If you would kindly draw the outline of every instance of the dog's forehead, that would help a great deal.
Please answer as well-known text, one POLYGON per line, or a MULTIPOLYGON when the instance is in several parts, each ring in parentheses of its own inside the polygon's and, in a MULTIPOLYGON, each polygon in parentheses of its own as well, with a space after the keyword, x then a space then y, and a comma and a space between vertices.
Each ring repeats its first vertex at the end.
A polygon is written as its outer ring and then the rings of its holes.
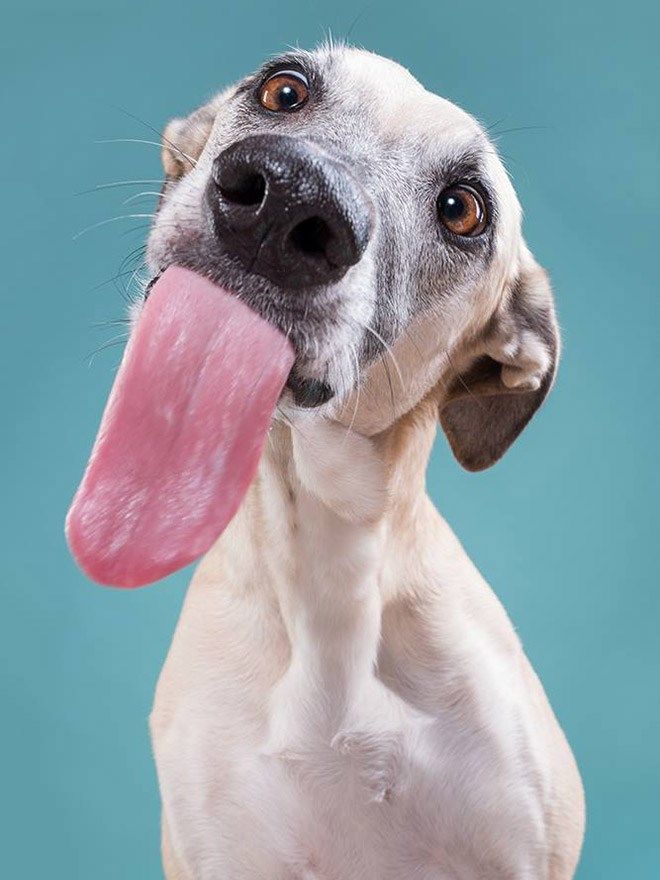
POLYGON ((520 219, 520 209, 514 189, 495 147, 480 123, 467 112, 447 99, 427 90, 408 70, 398 63, 368 51, 351 47, 319 50, 313 54, 315 62, 323 73, 330 91, 341 105, 343 95, 352 96, 343 104, 349 114, 356 101, 368 112, 360 118, 360 125, 373 125, 377 131, 370 132, 390 144, 399 143, 404 149, 398 155, 408 156, 416 167, 432 167, 450 160, 470 159, 497 193, 501 210, 515 225, 520 219))
POLYGON ((478 145, 485 142, 485 135, 481 126, 472 116, 450 101, 427 90, 406 68, 391 60, 364 50, 348 48, 340 52, 333 52, 319 58, 322 67, 326 67, 330 78, 336 82, 340 76, 344 87, 359 94, 370 110, 379 129, 390 137, 398 136, 415 141, 423 149, 424 144, 450 148, 460 148, 478 145))

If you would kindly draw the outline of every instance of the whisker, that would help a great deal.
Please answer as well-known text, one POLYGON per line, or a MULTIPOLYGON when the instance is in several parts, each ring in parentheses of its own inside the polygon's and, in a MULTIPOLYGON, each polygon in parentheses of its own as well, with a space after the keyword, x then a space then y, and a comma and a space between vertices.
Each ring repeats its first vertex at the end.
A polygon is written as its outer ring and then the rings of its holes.
MULTIPOLYGON (((123 237, 135 232, 151 229, 151 223, 141 224, 130 228, 122 232, 121 235, 123 237)), ((160 228, 166 228, 180 230, 181 228, 180 224, 175 220, 168 223, 161 221, 159 222, 160 228)), ((154 218, 157 216, 153 214, 151 215, 147 214, 142 216, 154 218)), ((135 216, 141 216, 140 214, 135 216)))
POLYGON ((97 284, 90 288, 88 292, 92 293, 98 290, 107 285, 119 280, 120 278, 125 277, 132 274, 133 270, 129 269, 128 270, 119 272, 114 276, 103 281, 97 284))
POLYGON ((526 126, 518 126, 505 129, 494 132, 493 139, 496 139, 507 134, 528 131, 545 131, 550 130, 550 126, 544 125, 530 125, 526 126))
POLYGON ((402 389, 405 390, 405 385, 402 374, 397 361, 393 353, 391 348, 385 340, 372 327, 365 323, 363 326, 365 330, 373 335, 383 346, 386 352, 390 357, 396 370, 402 389))
POLYGON ((136 226, 135 226, 123 231, 121 234, 121 237, 125 237, 132 234, 136 232, 142 232, 150 228, 150 224, 141 224, 136 226))
POLYGON ((134 201, 147 197, 151 196, 160 197, 161 193, 157 191, 143 191, 128 197, 122 201, 122 205, 126 205, 134 201))
POLYGON ((457 379, 466 391, 468 396, 472 398, 479 408, 485 410, 485 403, 476 395, 474 393, 467 384, 459 371, 454 367, 449 350, 447 350, 446 355, 451 369, 457 379))
POLYGON ((365 5, 354 17, 343 39, 346 43, 349 41, 354 30, 368 12, 372 13, 374 6, 373 2, 365 5))
POLYGON ((100 184, 88 189, 77 192, 73 195, 79 196, 114 188, 138 185, 157 184, 163 182, 159 179, 140 179, 138 180, 126 180, 111 182, 100 184))
POLYGON ((276 410, 282 420, 289 426, 291 430, 296 430, 296 426, 294 424, 283 411, 279 402, 278 402, 276 406, 276 410))
POLYGON ((139 214, 133 214, 121 215, 103 220, 86 227, 73 235, 73 240, 76 240, 88 232, 106 225, 122 220, 127 219, 148 218, 153 219, 156 215, 152 213, 143 213, 139 214))
MULTIPOLYGON (((93 142, 96 144, 129 143, 155 146, 159 149, 162 149, 162 143, 140 138, 111 138, 107 139, 100 139, 93 142)), ((196 162, 176 146, 172 144, 171 146, 190 164, 192 169, 196 167, 196 162)))
POLYGON ((98 139, 93 142, 97 145, 112 144, 116 143, 129 144, 138 144, 149 145, 161 148, 162 144, 158 142, 140 138, 106 138, 104 139, 98 139))
MULTIPOLYGON (((175 206, 190 210, 196 210, 198 205, 186 202, 176 199, 172 195, 163 198, 163 203, 175 205, 175 206)), ((160 198, 162 193, 154 191, 144 191, 134 195, 122 201, 121 205, 126 205, 137 200, 155 196, 160 198)))
POLYGON ((144 262, 144 258, 146 254, 146 244, 142 244, 132 250, 123 258, 119 267, 119 271, 123 272, 126 267, 130 272, 131 270, 130 264, 133 262, 139 264, 144 262))
POLYGON ((95 359, 98 355, 107 349, 120 345, 128 339, 128 334, 124 333, 112 338, 92 352, 91 354, 87 356, 88 362, 88 366, 92 366, 95 359))
MULTIPOLYGON (((143 125, 148 129, 152 131, 162 139, 161 140, 173 149, 189 162, 191 168, 195 168, 197 163, 193 158, 189 156, 175 144, 167 138, 164 135, 160 130, 150 123, 130 112, 124 108, 114 105, 116 109, 143 125)), ((162 142, 158 144, 162 148, 162 142)))
POLYGON ((126 326, 130 324, 130 320, 127 316, 115 319, 109 319, 92 323, 92 327, 95 329, 104 329, 108 327, 122 326, 126 326))
POLYGON ((129 302, 129 307, 141 301, 144 297, 144 281, 139 281, 138 275, 141 270, 141 266, 137 266, 134 270, 127 284, 127 295, 129 302), (134 294, 131 290, 131 287, 137 279, 139 282, 139 288, 134 294))
POLYGON ((342 447, 346 442, 350 433, 352 433, 356 418, 359 406, 361 390, 361 378, 359 360, 354 345, 350 345, 351 354, 354 362, 356 373, 356 379, 355 383, 356 391, 356 399, 351 420, 346 430, 344 439, 342 442, 342 447))

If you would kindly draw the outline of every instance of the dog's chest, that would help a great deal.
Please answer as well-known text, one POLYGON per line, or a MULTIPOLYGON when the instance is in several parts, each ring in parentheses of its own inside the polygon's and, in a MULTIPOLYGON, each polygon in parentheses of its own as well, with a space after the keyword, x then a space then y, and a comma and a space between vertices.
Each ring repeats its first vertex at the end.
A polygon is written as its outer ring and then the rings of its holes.
POLYGON ((376 679, 372 690, 364 692, 364 704, 355 708, 333 734, 311 720, 303 735, 274 743, 268 736, 271 727, 257 724, 231 732, 219 713, 200 713, 199 707, 184 708, 156 749, 166 817, 175 846, 192 880, 385 880, 418 877, 427 880, 474 880, 478 878, 536 880, 545 876, 537 859, 543 848, 539 799, 512 759, 505 758, 497 738, 467 727, 450 714, 431 720, 401 706, 376 679))
MULTIPOLYGON (((507 713, 489 719, 489 727, 465 708, 452 706, 452 696, 435 711, 422 711, 400 695, 414 678, 423 692, 440 685, 414 662, 414 638, 404 652, 392 647, 388 664, 400 687, 388 687, 374 674, 383 637, 377 563, 384 538, 378 529, 345 522, 321 509, 313 499, 303 497, 296 506, 296 564, 276 586, 291 653, 273 687, 264 687, 257 673, 242 676, 241 657, 260 656, 267 668, 271 645, 259 643, 262 613, 245 609, 238 626, 227 623, 222 669, 205 659, 194 674, 209 677, 181 700, 166 732, 156 737, 155 746, 166 818, 174 846, 191 878, 204 880, 382 880, 418 877, 427 880, 459 880, 542 877, 534 864, 534 849, 540 849, 538 805, 505 742, 519 737, 507 713)), ((217 617, 230 622, 232 610, 228 603, 217 617)))
MULTIPOLYGON (((414 630, 398 640, 383 630, 381 583, 386 536, 381 528, 340 517, 312 493, 301 489, 291 505, 284 492, 269 492, 277 507, 267 511, 266 521, 287 528, 287 536, 265 533, 271 564, 268 574, 277 595, 282 639, 291 647, 286 657, 268 637, 267 612, 259 595, 242 607, 218 594, 217 616, 207 631, 222 651, 204 655, 204 637, 196 631, 189 644, 174 649, 200 655, 190 668, 195 680, 166 725, 154 738, 164 809, 172 844, 191 880, 478 880, 543 880, 538 856, 543 847, 538 793, 520 769, 520 744, 525 738, 525 722, 508 709, 510 677, 475 646, 474 663, 491 669, 480 675, 482 694, 473 689, 468 662, 461 691, 466 699, 457 705, 453 666, 448 673, 422 651, 414 630), (387 684, 376 675, 379 658, 387 657, 387 684)), ((326 498, 336 489, 330 481, 322 488, 326 498)))

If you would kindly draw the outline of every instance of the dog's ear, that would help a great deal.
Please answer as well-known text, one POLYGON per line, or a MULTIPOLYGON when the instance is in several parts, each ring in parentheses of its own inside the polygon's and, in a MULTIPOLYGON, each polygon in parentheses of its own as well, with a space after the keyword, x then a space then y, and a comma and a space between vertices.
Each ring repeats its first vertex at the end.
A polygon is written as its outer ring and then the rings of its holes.
POLYGON ((207 141, 212 129, 216 113, 216 99, 196 110, 187 117, 172 119, 167 125, 162 136, 162 149, 161 156, 167 182, 172 182, 178 180, 194 167, 207 141))
POLYGON ((508 286, 506 297, 480 337, 470 346, 470 350, 440 407, 440 421, 455 457, 469 471, 483 470, 497 461, 518 436, 543 402, 552 385, 558 363, 560 344, 551 288, 546 273, 525 250, 518 275, 508 286))

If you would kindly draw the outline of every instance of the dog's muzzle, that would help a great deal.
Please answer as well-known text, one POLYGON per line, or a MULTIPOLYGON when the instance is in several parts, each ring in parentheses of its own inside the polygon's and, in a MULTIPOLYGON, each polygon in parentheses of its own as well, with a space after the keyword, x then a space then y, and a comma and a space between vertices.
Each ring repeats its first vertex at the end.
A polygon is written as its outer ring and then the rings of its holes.
POLYGON ((207 191, 216 236, 223 251, 237 260, 247 272, 258 274, 286 289, 296 289, 336 282, 362 257, 371 236, 373 210, 367 195, 346 167, 303 140, 283 135, 268 134, 248 137, 233 144, 215 159, 207 191))

